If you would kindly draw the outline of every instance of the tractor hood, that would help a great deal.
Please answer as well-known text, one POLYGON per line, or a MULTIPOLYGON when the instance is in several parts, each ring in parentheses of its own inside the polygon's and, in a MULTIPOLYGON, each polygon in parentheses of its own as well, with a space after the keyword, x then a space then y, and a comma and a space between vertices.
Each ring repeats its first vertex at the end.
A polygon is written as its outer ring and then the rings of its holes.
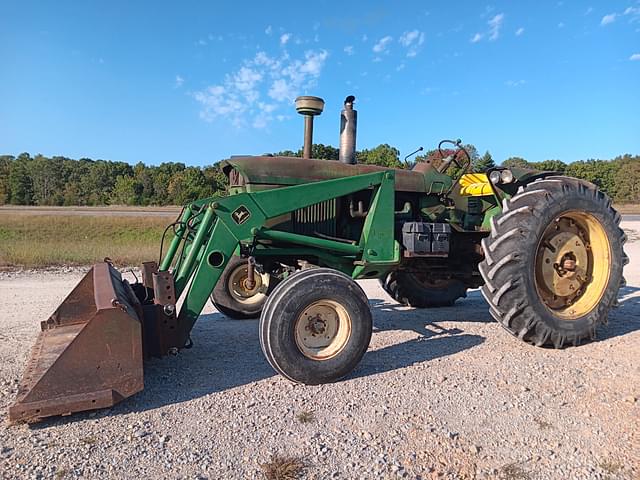
MULTIPOLYGON (((243 187, 248 191, 253 191, 301 184, 387 170, 388 168, 378 166, 361 164, 346 164, 338 161, 307 159, 296 157, 264 156, 243 156, 231 158, 221 162, 223 172, 229 179, 230 188, 243 187)), ((396 191, 421 192, 427 191, 425 174, 416 171, 396 169, 396 191)))

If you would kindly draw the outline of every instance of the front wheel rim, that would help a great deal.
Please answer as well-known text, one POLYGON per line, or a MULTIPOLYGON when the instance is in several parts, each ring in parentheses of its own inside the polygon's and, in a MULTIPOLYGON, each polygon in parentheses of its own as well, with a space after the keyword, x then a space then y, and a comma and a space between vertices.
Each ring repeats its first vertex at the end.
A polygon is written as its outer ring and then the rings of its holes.
POLYGON ((324 299, 314 302, 303 309, 296 319, 294 327, 296 344, 301 353, 306 357, 312 360, 323 361, 331 359, 337 355, 344 349, 350 338, 352 329, 352 322, 351 317, 344 306, 333 300, 324 299))
POLYGON ((237 302, 246 306, 252 306, 262 303, 265 299, 269 284, 270 278, 269 274, 256 271, 254 275, 255 284, 252 289, 247 287, 248 273, 248 267, 245 262, 233 270, 228 279, 227 288, 231 297, 237 302))
POLYGON ((539 242, 536 253, 535 272, 535 283, 538 295, 545 307, 562 320, 575 320, 588 314, 599 304, 607 288, 611 270, 611 247, 605 230, 601 222, 590 213, 578 211, 568 211, 555 218, 545 230, 539 242))

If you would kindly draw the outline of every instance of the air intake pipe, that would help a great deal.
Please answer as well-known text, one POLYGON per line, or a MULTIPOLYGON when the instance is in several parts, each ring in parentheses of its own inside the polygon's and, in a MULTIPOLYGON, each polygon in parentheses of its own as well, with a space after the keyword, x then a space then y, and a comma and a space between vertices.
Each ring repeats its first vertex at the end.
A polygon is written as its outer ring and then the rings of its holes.
POLYGON ((355 100, 354 96, 351 95, 346 97, 344 104, 344 108, 341 113, 340 132, 339 161, 348 164, 356 164, 356 143, 357 121, 357 111, 352 107, 355 100))
POLYGON ((321 114, 324 107, 324 101, 322 98, 311 96, 298 96, 295 101, 296 109, 299 114, 303 115, 305 119, 303 152, 303 158, 310 159, 312 150, 313 138, 313 117, 321 114))

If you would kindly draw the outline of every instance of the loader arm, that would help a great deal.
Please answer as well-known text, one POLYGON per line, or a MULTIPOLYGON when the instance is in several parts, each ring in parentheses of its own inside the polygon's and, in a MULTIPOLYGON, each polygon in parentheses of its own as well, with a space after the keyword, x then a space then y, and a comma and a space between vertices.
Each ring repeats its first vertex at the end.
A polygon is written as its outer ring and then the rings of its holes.
POLYGON ((394 209, 394 171, 384 171, 252 193, 242 193, 226 197, 214 197, 196 201, 186 207, 169 248, 159 267, 159 271, 171 271, 175 280, 175 297, 184 299, 177 317, 176 347, 186 345, 192 328, 231 257, 240 245, 249 250, 264 240, 269 240, 267 249, 292 254, 312 251, 337 266, 354 278, 375 276, 400 262, 400 248, 393 235, 394 209), (361 237, 357 245, 266 228, 266 221, 301 208, 371 188, 375 190, 361 237))

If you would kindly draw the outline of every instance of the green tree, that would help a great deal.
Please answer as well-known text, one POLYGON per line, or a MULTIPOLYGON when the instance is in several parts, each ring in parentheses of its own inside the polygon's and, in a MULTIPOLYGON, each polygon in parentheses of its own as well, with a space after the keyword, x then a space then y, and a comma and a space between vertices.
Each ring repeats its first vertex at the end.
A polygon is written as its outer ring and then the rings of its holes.
POLYGON ((595 184, 604 191, 611 197, 616 197, 617 193, 615 178, 617 172, 621 165, 620 159, 612 161, 596 160, 591 159, 586 161, 579 161, 569 164, 566 169, 566 175, 583 179, 595 184))
MULTIPOLYGON (((318 144, 313 143, 311 153, 311 158, 315 159, 334 160, 338 160, 339 156, 339 149, 330 145, 318 144)), ((295 152, 291 150, 284 150, 277 152, 272 155, 276 156, 297 157, 303 157, 303 148, 301 148, 295 152)))
POLYGON ((398 149, 387 144, 382 144, 372 149, 366 149, 356 152, 356 158, 358 163, 382 166, 392 168, 402 168, 403 166, 400 162, 399 157, 400 153, 398 149))
POLYGON ((205 167, 204 166, 203 173, 208 185, 212 188, 213 195, 217 196, 221 196, 225 195, 227 190, 228 184, 228 178, 222 171, 219 164, 205 167))
POLYGON ((62 157, 47 158, 42 155, 38 154, 29 163, 29 175, 31 179, 33 187, 33 201, 38 205, 56 205, 61 203, 62 197, 61 193, 65 183, 63 163, 62 157))
POLYGON ((136 183, 134 177, 119 175, 116 179, 116 181, 110 196, 110 204, 121 205, 134 205, 138 204, 138 196, 136 192, 136 183))
POLYGON ((472 164, 472 171, 476 173, 483 173, 487 171, 487 170, 496 166, 494 161, 489 151, 486 151, 483 156, 475 160, 472 164))
POLYGON ((208 185, 203 173, 199 168, 193 167, 188 167, 183 171, 179 172, 172 177, 168 186, 168 192, 173 204, 182 205, 200 198, 211 196, 213 192, 212 186, 208 185))
POLYGON ((629 157, 620 162, 620 167, 615 174, 614 181, 617 191, 615 198, 616 201, 624 203, 640 203, 640 156, 629 157))
POLYGON ((139 198, 139 204, 144 205, 148 205, 152 203, 154 195, 154 174, 156 169, 153 167, 147 166, 140 162, 134 166, 134 173, 136 185, 135 188, 139 198))
POLYGON ((3 205, 9 203, 11 195, 10 184, 9 179, 11 168, 15 157, 8 155, 0 155, 0 205, 3 205))
POLYGON ((567 168, 567 164, 559 160, 544 160, 546 161, 532 163, 531 166, 535 169, 544 171, 548 171, 559 172, 560 174, 564 174, 567 168))
POLYGON ((31 205, 33 198, 33 187, 31 179, 29 175, 29 163, 32 159, 28 153, 23 153, 12 163, 9 175, 9 187, 11 194, 10 199, 10 203, 16 205, 31 205))
POLYGON ((524 158, 515 156, 516 157, 510 157, 502 162, 503 167, 511 168, 515 167, 516 168, 532 168, 530 163, 526 160, 524 158))

